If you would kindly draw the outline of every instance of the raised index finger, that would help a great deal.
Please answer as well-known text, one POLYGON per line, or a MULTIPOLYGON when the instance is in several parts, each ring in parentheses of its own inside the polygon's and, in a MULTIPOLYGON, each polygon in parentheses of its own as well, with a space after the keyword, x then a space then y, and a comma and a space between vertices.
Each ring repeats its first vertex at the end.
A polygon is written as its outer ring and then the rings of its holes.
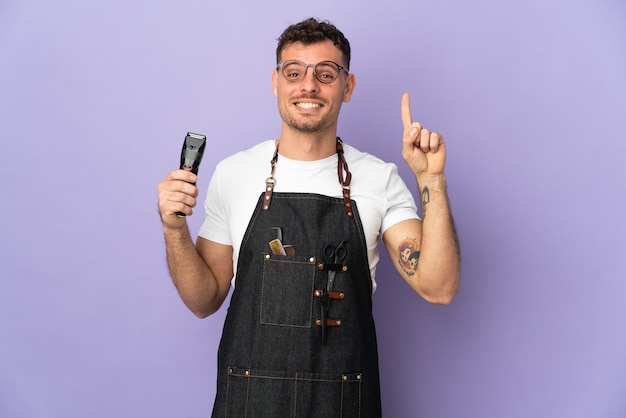
POLYGON ((408 129, 412 122, 412 118, 410 108, 410 101, 408 93, 403 93, 401 101, 401 110, 402 122, 405 129, 408 129))

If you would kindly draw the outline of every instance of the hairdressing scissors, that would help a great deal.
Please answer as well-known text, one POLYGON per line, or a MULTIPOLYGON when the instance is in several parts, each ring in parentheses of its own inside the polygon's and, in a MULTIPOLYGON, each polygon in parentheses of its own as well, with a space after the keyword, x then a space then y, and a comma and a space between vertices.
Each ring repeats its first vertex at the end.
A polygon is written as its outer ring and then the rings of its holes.
POLYGON ((336 274, 337 271, 343 269, 343 263, 347 256, 347 250, 345 246, 345 241, 341 241, 336 247, 330 244, 326 245, 323 250, 324 251, 325 263, 327 263, 326 269, 328 270, 328 275, 327 290, 331 291, 333 287, 336 274))
POLYGON ((325 245, 323 248, 324 260, 324 265, 323 269, 327 271, 328 277, 326 290, 322 290, 321 295, 321 324, 322 344, 326 344, 326 329, 327 325, 326 323, 328 315, 330 301, 329 292, 331 292, 334 284, 334 281, 337 271, 344 271, 344 267, 343 263, 347 255, 347 250, 343 240, 336 247, 331 244, 325 245))

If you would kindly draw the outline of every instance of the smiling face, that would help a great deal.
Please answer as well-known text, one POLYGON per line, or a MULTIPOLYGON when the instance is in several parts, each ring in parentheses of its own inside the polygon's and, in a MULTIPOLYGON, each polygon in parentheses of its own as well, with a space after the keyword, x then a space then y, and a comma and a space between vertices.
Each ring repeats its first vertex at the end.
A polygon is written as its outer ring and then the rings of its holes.
MULTIPOLYGON (((285 79, 280 71, 274 70, 272 75, 273 91, 278 100, 279 112, 283 121, 283 128, 296 131, 300 133, 329 133, 336 134, 337 122, 341 104, 349 101, 355 86, 354 76, 341 70, 338 78, 330 84, 324 84, 314 77, 313 68, 308 66, 304 79, 298 82, 291 82, 285 79)), ((308 64, 316 64, 322 61, 332 61, 340 65, 345 65, 342 52, 329 40, 310 44, 298 42, 287 45, 283 50, 281 56, 281 62, 292 60, 298 60, 308 64)))

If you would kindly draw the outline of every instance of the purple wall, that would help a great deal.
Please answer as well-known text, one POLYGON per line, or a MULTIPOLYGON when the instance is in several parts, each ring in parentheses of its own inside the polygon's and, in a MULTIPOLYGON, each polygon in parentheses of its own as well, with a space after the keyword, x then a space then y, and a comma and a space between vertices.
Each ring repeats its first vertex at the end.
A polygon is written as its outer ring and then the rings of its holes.
MULTIPOLYGON (((358 85, 352 102, 345 106, 339 133, 345 141, 398 164, 409 185, 415 185, 400 157, 400 94, 411 92, 414 117, 446 135, 449 189, 461 239, 463 258, 462 286, 456 302, 446 308, 426 304, 411 292, 385 259, 381 265, 375 303, 381 356, 384 410, 387 417, 617 417, 626 415, 626 265, 624 174, 626 97, 626 6, 620 0, 520 1, 401 0, 382 3, 356 0, 301 3, 273 0, 258 2, 107 2, 2 0, 0 16, 0 417, 206 417, 214 397, 216 350, 225 310, 206 320, 198 320, 183 307, 167 275, 161 231, 156 208, 156 185, 177 162, 185 131, 207 133, 213 149, 204 159, 199 182, 204 191, 214 164, 225 155, 278 135, 280 126, 270 83, 276 39, 286 25, 312 15, 334 21, 351 39, 358 85)), ((189 223, 195 234, 202 218, 200 207, 189 223)))

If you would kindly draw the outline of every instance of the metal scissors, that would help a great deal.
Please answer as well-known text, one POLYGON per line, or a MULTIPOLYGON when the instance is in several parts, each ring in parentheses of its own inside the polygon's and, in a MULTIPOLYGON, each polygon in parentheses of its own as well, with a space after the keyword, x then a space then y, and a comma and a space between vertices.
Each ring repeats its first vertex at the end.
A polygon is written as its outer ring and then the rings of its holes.
POLYGON ((345 245, 345 241, 341 241, 336 247, 330 244, 326 245, 323 250, 324 251, 325 263, 327 263, 328 277, 327 287, 327 291, 332 291, 334 285, 334 281, 337 271, 343 270, 343 263, 347 256, 347 250, 345 245))
POLYGON ((333 288, 335 278, 337 271, 344 271, 344 267, 343 263, 347 255, 347 250, 345 245, 345 241, 341 241, 339 245, 335 246, 331 244, 325 245, 323 248, 324 260, 323 269, 327 271, 328 277, 326 290, 321 290, 321 299, 320 303, 321 309, 321 324, 322 344, 326 344, 327 331, 326 331, 330 300, 329 292, 331 292, 333 288))

